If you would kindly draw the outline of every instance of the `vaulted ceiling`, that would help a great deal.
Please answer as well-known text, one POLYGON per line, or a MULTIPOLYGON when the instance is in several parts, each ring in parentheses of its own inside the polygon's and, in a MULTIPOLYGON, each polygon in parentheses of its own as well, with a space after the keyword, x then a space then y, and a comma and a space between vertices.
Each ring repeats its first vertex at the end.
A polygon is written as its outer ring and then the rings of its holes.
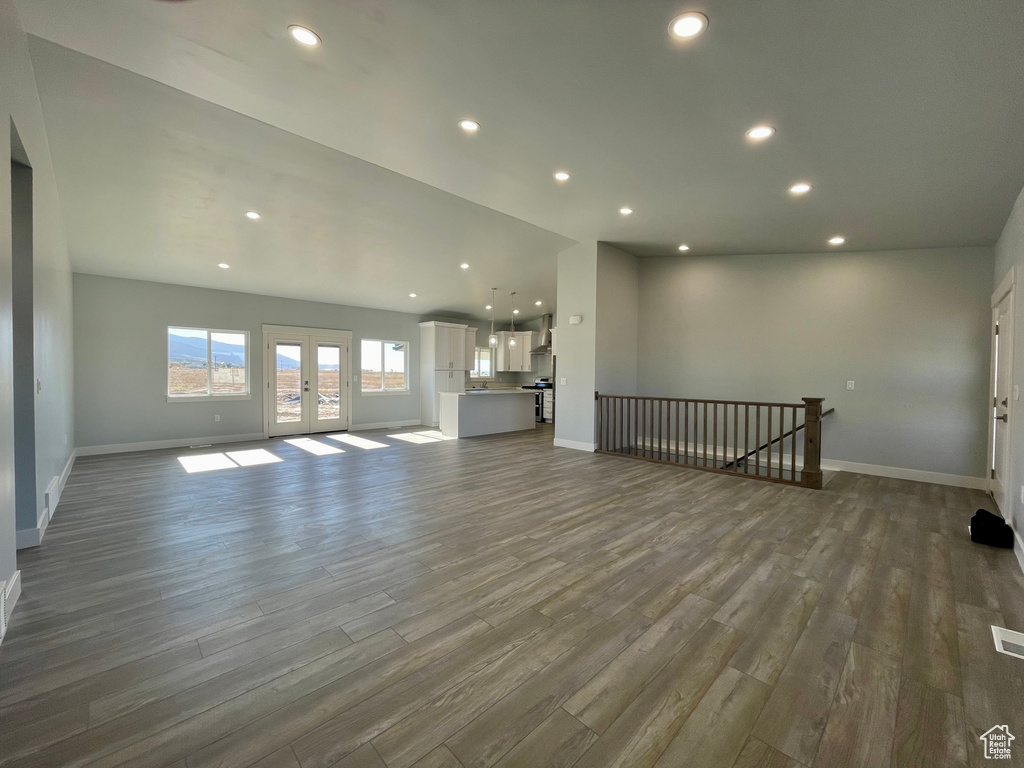
POLYGON ((522 0, 305 0, 107 0, 98 3, 22 0, 18 5, 31 45, 76 270, 423 312, 443 310, 481 315, 492 285, 553 303, 556 253, 577 240, 606 240, 639 255, 671 255, 685 242, 694 254, 811 252, 825 250, 828 237, 843 233, 848 249, 863 250, 992 244, 1024 182, 1024 5, 1020 1, 880 0, 697 0, 560 0, 551 3, 522 0), (668 21, 686 10, 702 11, 711 21, 704 35, 683 43, 668 37, 668 21), (293 23, 318 32, 322 46, 303 49, 286 32, 293 23), (778 129, 772 139, 752 145, 743 132, 762 121, 778 129), (797 180, 810 183, 812 192, 796 198, 786 191, 797 180), (483 125, 474 136, 456 126, 466 116, 483 125), (573 176, 561 185, 551 175, 562 168, 573 176), (264 214, 257 223, 241 217, 248 208, 264 214))

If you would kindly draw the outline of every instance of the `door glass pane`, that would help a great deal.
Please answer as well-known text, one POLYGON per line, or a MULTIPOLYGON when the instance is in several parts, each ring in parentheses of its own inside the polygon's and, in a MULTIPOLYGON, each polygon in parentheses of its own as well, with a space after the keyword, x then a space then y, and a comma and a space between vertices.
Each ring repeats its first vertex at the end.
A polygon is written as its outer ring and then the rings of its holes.
POLYGON ((282 343, 277 343, 276 351, 276 423, 300 422, 302 417, 301 356, 302 347, 298 344, 282 343))
POLYGON ((407 388, 406 377, 406 344, 385 342, 384 347, 384 389, 389 390, 402 390, 407 388))
POLYGON ((378 391, 383 389, 382 368, 382 342, 364 339, 361 343, 361 390, 366 391, 378 391))
POLYGON ((339 376, 340 358, 340 346, 317 345, 318 411, 318 420, 337 419, 341 417, 340 402, 340 380, 339 376))
POLYGON ((168 327, 168 395, 208 395, 207 331, 168 327))
POLYGON ((245 376, 246 372, 246 334, 211 332, 210 337, 211 346, 210 351, 212 367, 211 376, 211 385, 212 393, 225 394, 246 394, 248 390, 245 376))

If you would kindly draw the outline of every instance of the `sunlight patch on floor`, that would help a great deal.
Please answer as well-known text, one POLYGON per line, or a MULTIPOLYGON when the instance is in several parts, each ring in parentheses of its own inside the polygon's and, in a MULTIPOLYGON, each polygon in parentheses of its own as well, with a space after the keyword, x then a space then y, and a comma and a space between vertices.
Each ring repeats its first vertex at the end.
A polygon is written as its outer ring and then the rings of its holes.
POLYGON ((414 433, 416 434, 434 438, 439 441, 448 440, 453 440, 458 438, 450 436, 446 436, 442 434, 439 430, 429 430, 427 431, 421 431, 414 433))
POLYGON ((227 453, 228 457, 239 465, 244 467, 249 466, 255 466, 282 462, 284 460, 264 449, 251 449, 253 450, 236 451, 227 453))
POLYGON ((344 453, 344 450, 317 441, 309 438, 295 438, 285 440, 285 442, 302 450, 317 456, 331 455, 344 453))
POLYGON ((223 453, 215 453, 213 454, 208 454, 184 456, 178 457, 179 462, 188 474, 236 468, 239 466, 223 453))
POLYGON ((344 443, 352 446, 368 450, 391 447, 387 444, 348 434, 338 434, 325 436, 329 439, 344 443))
POLYGON ((402 433, 400 434, 389 434, 387 437, 404 441, 410 443, 417 444, 434 443, 439 442, 439 439, 434 437, 418 433, 402 433))

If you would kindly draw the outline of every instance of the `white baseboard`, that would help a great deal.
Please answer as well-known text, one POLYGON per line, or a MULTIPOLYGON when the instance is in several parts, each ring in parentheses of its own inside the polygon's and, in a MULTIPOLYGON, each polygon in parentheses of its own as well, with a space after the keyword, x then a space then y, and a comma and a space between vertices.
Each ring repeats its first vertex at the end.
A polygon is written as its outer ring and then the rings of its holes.
MULTIPOLYGON (((6 583, 5 598, 3 601, 5 608, 5 616, 2 625, 9 630, 11 617, 13 614, 15 606, 21 593, 21 571, 17 570, 14 574, 11 580, 6 583)), ((0 633, 0 642, 1 644, 4 636, 0 633)))
POLYGON ((578 441, 568 440, 560 438, 554 438, 553 443, 554 447, 561 447, 590 452, 594 452, 596 449, 596 443, 590 443, 578 441))
POLYGON ((251 433, 247 434, 182 438, 178 439, 119 444, 88 446, 81 446, 76 449, 77 456, 90 456, 184 447, 239 442, 249 442, 265 439, 263 433, 251 433))
POLYGON ((47 509, 43 506, 37 513, 37 526, 29 529, 20 529, 16 530, 16 549, 20 550, 35 547, 41 544, 50 519, 47 509))
POLYGON ((1021 568, 1022 572, 1024 572, 1024 542, 1016 528, 1011 523, 1011 527, 1014 533, 1015 539, 1014 553, 1015 553, 1018 563, 1021 568))
POLYGON ((71 473, 76 459, 80 451, 77 449, 72 450, 69 456, 64 469, 59 478, 59 485, 58 483, 59 492, 62 493, 64 488, 71 473))
POLYGON ((987 491, 989 487, 988 479, 980 477, 965 476, 886 466, 834 460, 826 460, 822 459, 821 468, 828 471, 844 471, 883 477, 987 491))
POLYGON ((412 426, 424 426, 419 419, 393 421, 358 424, 352 424, 348 431, 363 431, 381 429, 391 429, 402 428, 412 426))
MULTIPOLYGON (((900 479, 986 491, 990 490, 990 482, 987 478, 957 475, 894 467, 828 459, 822 458, 820 468, 824 471, 844 471, 896 479, 900 479)), ((714 455, 719 460, 731 460, 735 457, 732 449, 723 451, 720 447, 714 455)), ((687 446, 690 455, 697 455, 702 447, 692 443, 687 446)), ((802 453, 796 453, 796 467, 798 471, 802 470, 803 458, 802 453)), ((660 441, 661 450, 667 452, 671 447, 667 441, 660 441)), ((782 452, 787 468, 791 454, 788 449, 782 452)), ((649 438, 644 441, 648 449, 652 449, 655 441, 649 438)), ((777 461, 778 447, 773 446, 773 457, 777 461)))

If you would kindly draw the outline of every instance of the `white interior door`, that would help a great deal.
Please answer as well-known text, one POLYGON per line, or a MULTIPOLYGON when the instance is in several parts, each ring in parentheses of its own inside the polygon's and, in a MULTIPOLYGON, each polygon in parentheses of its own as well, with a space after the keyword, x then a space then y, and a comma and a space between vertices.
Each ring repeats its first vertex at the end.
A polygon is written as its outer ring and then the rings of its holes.
POLYGON ((349 369, 350 351, 350 336, 328 333, 296 333, 282 331, 265 334, 266 372, 266 398, 265 411, 268 436, 290 435, 345 430, 350 427, 349 369))
POLYGON ((993 312, 993 328, 994 386, 992 406, 993 421, 992 466, 992 493, 1000 510, 1006 512, 1009 508, 1009 489, 1005 482, 1009 472, 1009 457, 1010 417, 1012 408, 1013 294, 1012 289, 1000 299, 993 312))

